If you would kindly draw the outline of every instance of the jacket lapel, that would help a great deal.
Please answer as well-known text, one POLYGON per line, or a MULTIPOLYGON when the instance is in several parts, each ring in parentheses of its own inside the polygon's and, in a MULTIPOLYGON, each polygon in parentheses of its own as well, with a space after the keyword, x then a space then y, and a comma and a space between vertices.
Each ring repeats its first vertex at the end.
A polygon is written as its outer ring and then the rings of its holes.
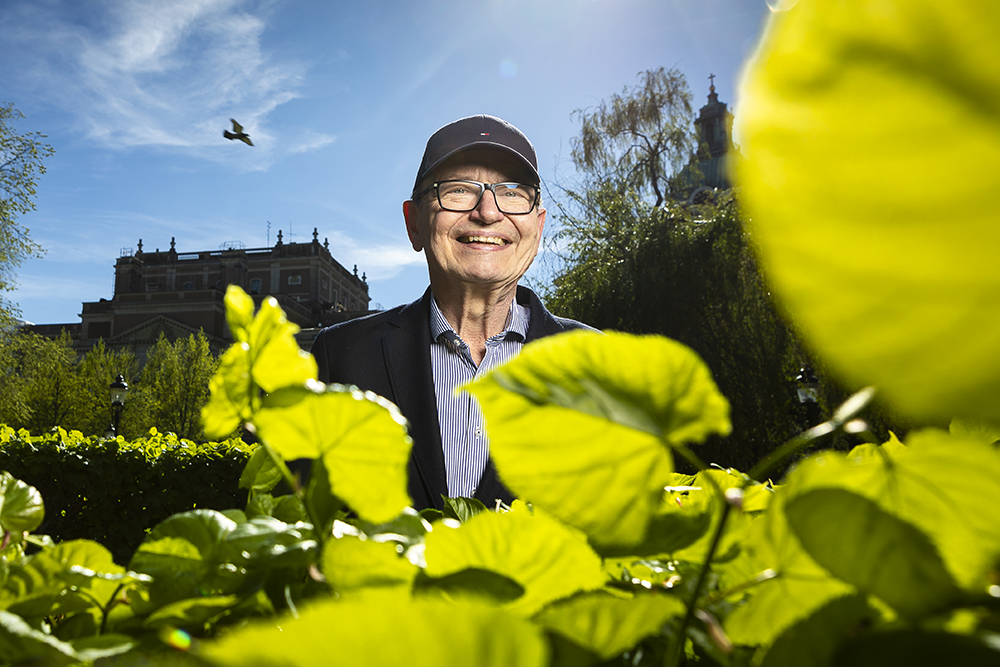
POLYGON ((430 331, 429 318, 431 293, 429 288, 421 299, 406 306, 389 322, 382 340, 383 352, 395 402, 409 422, 411 436, 415 444, 411 456, 410 493, 415 503, 420 505, 421 498, 427 506, 443 508, 442 494, 447 495, 447 485, 430 358, 430 331))

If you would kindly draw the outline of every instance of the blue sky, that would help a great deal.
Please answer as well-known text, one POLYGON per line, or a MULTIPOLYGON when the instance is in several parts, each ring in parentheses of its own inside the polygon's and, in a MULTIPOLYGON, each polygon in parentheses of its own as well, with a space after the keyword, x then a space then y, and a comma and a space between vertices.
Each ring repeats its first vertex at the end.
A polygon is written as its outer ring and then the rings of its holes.
POLYGON ((112 297, 113 264, 124 248, 167 249, 174 236, 178 252, 209 250, 237 240, 249 248, 273 246, 280 228, 286 241, 309 242, 315 227, 341 264, 367 274, 373 304, 389 307, 417 298, 428 284, 425 263, 406 241, 401 212, 428 136, 444 123, 478 112, 499 115, 521 128, 536 145, 543 180, 556 197, 559 184, 571 184, 570 141, 580 127, 571 114, 635 83, 639 71, 674 66, 686 74, 698 107, 705 103, 711 73, 721 98, 738 115, 737 87, 741 64, 752 52, 770 9, 766 0, 375 0, 322 2, 305 0, 0 0, 0 101, 11 102, 27 116, 15 128, 45 133, 56 152, 38 186, 37 210, 19 219, 48 253, 18 269, 18 289, 11 295, 27 320, 37 323, 78 322, 82 302, 112 297), (222 138, 231 116, 241 122, 256 146, 222 138))

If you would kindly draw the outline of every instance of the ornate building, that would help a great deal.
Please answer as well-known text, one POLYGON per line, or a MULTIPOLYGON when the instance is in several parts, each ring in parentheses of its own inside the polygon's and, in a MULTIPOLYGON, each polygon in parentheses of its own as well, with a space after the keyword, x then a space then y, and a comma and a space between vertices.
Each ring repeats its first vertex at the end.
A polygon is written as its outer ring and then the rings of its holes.
POLYGON ((227 243, 219 250, 178 253, 172 237, 169 250, 144 251, 141 238, 136 249, 123 249, 115 265, 114 295, 109 299, 83 303, 80 324, 31 325, 30 330, 48 336, 58 336, 61 330, 68 329, 77 349, 82 352, 88 350, 101 338, 112 350, 130 346, 141 361, 162 332, 171 340, 203 330, 215 352, 221 351, 232 342, 225 317, 224 296, 228 285, 235 284, 252 296, 258 305, 267 296, 274 296, 290 321, 301 327, 300 344, 307 350, 318 328, 367 313, 370 300, 365 275, 358 276, 357 267, 349 271, 333 258, 326 240, 321 244, 314 228, 312 243, 284 243, 279 230, 277 243, 271 248, 245 249, 241 243, 227 243))
POLYGON ((692 156, 688 166, 683 169, 683 177, 692 189, 689 199, 694 202, 716 190, 726 190, 733 187, 729 176, 728 161, 735 151, 732 141, 733 116, 724 102, 720 102, 714 86, 714 75, 710 75, 711 82, 707 104, 701 107, 698 118, 694 121, 697 131, 699 146, 698 152, 692 156))

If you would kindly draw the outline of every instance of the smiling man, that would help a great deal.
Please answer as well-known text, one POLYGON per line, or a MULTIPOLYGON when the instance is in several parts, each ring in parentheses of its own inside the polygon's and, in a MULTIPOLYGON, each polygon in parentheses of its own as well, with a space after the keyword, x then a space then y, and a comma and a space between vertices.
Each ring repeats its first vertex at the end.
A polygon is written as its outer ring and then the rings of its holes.
POLYGON ((439 129, 428 140, 411 198, 402 204, 406 230, 414 250, 426 254, 431 285, 420 300, 382 313, 336 325, 321 332, 313 346, 321 381, 356 385, 393 401, 409 421, 413 447, 409 468, 409 492, 416 508, 443 507, 442 496, 477 498, 492 507, 498 499, 509 504, 514 496, 500 481, 491 462, 483 417, 474 398, 466 393, 455 395, 455 388, 517 355, 526 342, 586 325, 551 315, 532 291, 517 285, 538 252, 547 211, 542 206, 536 155, 530 140, 514 126, 490 115, 463 118, 439 129))

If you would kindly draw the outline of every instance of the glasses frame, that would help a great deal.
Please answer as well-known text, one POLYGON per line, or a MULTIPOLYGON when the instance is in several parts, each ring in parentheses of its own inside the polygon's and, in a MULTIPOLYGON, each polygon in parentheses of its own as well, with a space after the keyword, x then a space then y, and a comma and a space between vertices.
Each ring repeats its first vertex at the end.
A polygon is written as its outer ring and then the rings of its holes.
POLYGON ((434 189, 439 206, 444 210, 452 212, 469 212, 474 210, 479 206, 486 191, 492 191, 498 210, 506 215, 526 215, 534 211, 540 202, 540 186, 526 183, 511 182, 486 183, 468 179, 448 179, 433 183, 418 193, 414 194, 412 199, 417 200, 434 189), (479 185, 482 189, 478 198, 472 208, 462 209, 448 208, 441 200, 439 186, 447 183, 467 183, 479 185), (531 207, 527 211, 519 212, 504 211, 501 207, 495 188, 499 186, 526 186, 535 189, 536 193, 531 207))

